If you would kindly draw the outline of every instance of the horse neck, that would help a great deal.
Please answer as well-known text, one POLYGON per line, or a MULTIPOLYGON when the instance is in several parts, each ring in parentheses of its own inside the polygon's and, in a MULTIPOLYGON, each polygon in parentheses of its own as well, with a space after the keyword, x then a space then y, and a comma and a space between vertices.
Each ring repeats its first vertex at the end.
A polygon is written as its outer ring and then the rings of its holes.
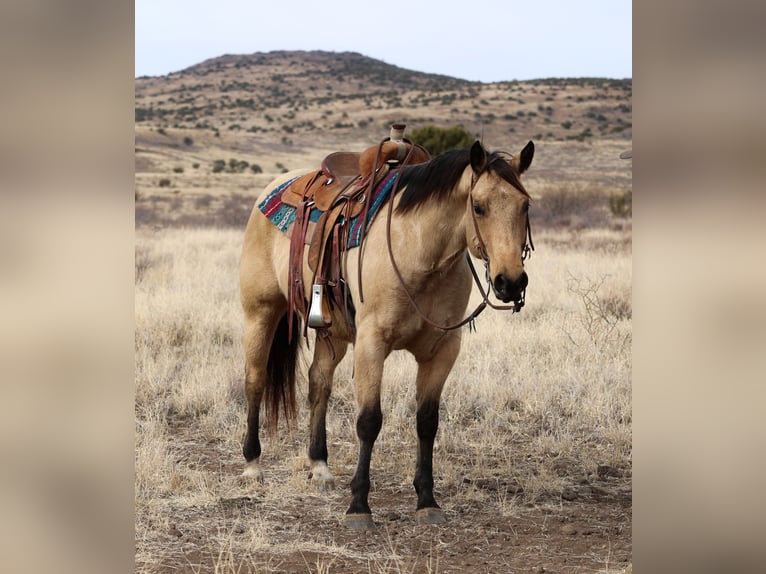
POLYGON ((413 250, 416 246, 418 265, 427 270, 443 270, 457 261, 467 248, 466 231, 466 209, 471 182, 471 170, 469 166, 454 190, 446 197, 423 203, 411 217, 411 222, 417 241, 408 244, 408 249, 413 250))

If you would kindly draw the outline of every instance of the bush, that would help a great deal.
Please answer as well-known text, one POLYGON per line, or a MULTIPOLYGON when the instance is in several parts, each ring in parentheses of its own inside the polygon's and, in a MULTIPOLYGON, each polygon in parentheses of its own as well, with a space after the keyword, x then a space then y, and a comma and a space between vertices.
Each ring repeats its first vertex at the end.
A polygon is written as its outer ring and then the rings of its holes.
POLYGON ((632 190, 628 190, 621 194, 615 194, 610 196, 609 203, 611 213, 618 217, 623 217, 627 218, 632 216, 632 190))
POLYGON ((467 148, 473 144, 476 138, 474 137, 461 126, 457 126, 448 128, 442 128, 432 125, 428 125, 421 128, 414 129, 410 135, 410 139, 414 142, 426 148, 431 154, 435 156, 450 150, 467 148))
POLYGON ((159 180, 159 187, 169 187, 171 184, 171 180, 168 178, 163 178, 159 180))
POLYGON ((233 158, 229 160, 229 167, 228 171, 231 173, 241 173, 245 171, 250 164, 245 160, 238 160, 233 158))
POLYGON ((193 145, 193 140, 191 137, 187 136, 183 138, 183 141, 184 145, 189 146, 193 145))
POLYGON ((173 171, 176 173, 182 173, 184 172, 184 168, 181 166, 177 166, 173 168, 173 171))

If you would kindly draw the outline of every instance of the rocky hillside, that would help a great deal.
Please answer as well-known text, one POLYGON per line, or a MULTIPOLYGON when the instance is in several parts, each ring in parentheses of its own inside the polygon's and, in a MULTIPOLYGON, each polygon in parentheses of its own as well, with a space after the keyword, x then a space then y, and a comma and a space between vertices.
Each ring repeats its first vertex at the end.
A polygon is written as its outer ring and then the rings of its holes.
MULTIPOLYGON (((594 162, 579 155, 575 162, 571 151, 608 148, 607 158, 629 148, 632 134, 632 80, 595 78, 512 81, 487 84, 407 70, 353 52, 276 52, 221 56, 162 77, 140 77, 135 80, 136 160, 136 194, 203 191, 212 194, 258 188, 276 174, 297 167, 314 165, 327 153, 340 149, 361 150, 387 136, 391 122, 406 122, 409 130, 429 124, 445 127, 462 126, 493 149, 517 150, 532 138, 541 150, 548 149, 548 164, 536 157, 537 176, 559 177, 572 164, 586 177, 577 161, 594 162)), ((603 176, 603 167, 592 165, 594 176, 603 176)))

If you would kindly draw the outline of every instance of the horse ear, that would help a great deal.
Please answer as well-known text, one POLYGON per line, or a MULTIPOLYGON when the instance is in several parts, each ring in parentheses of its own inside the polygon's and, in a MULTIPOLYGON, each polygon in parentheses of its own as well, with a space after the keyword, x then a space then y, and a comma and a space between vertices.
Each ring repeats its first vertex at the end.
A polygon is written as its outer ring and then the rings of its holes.
POLYGON ((532 162, 534 154, 534 145, 532 141, 529 141, 519 154, 512 159, 512 164, 520 175, 528 169, 532 162))
POLYGON ((470 162, 473 170, 477 175, 483 172, 487 165, 487 155, 481 143, 477 139, 470 149, 470 162))

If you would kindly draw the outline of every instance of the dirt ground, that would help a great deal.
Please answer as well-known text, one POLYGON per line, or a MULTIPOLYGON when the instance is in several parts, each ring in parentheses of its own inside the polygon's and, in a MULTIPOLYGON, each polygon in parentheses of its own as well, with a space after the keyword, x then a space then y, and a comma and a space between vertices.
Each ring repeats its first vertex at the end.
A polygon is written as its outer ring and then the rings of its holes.
POLYGON ((309 485, 307 467, 296 468, 290 457, 263 454, 266 483, 262 486, 236 477, 243 467, 238 453, 226 452, 222 445, 185 440, 178 426, 177 464, 204 471, 211 482, 233 480, 235 488, 212 487, 227 494, 200 504, 180 500, 167 501, 164 524, 151 525, 159 536, 142 544, 152 557, 136 556, 136 572, 323 572, 398 572, 543 573, 632 572, 631 471, 602 465, 592 477, 583 474, 574 461, 562 458, 551 461, 551 469, 567 484, 559 495, 528 500, 517 482, 494 476, 490 465, 483 474, 488 478, 457 481, 446 488, 439 475, 437 455, 435 494, 449 521, 441 525, 417 525, 414 519, 415 491, 385 460, 377 464, 373 455, 371 502, 376 530, 357 533, 346 528, 342 519, 348 503, 353 465, 334 466, 337 489, 321 493, 309 485))

